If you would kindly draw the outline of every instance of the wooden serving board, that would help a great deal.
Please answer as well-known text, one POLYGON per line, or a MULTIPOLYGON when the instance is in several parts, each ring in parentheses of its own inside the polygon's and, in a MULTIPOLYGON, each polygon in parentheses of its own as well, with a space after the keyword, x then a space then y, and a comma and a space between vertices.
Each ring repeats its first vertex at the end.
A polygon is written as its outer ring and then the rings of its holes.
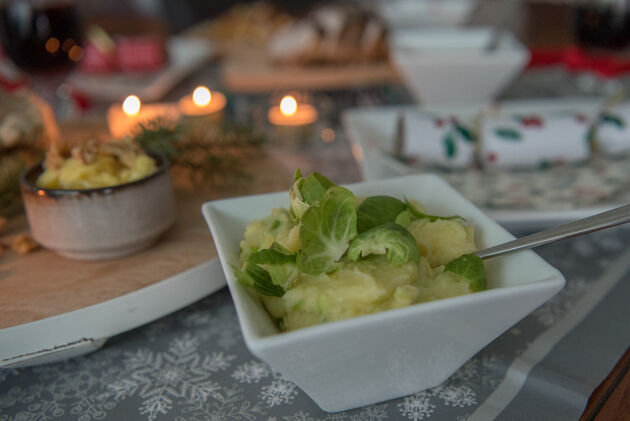
MULTIPOLYGON (((203 203, 217 198, 284 190, 289 186, 291 175, 285 167, 263 152, 255 162, 248 162, 247 171, 252 177, 220 186, 191 187, 183 180, 175 180, 177 207, 176 223, 154 246, 138 254, 113 260, 87 262, 71 260, 61 257, 51 251, 42 249, 26 255, 20 255, 11 250, 0 253, 0 329, 17 326, 63 314, 135 292, 207 261, 217 254, 210 233, 199 209, 203 203)), ((29 230, 25 215, 19 215, 9 219, 9 224, 1 235, 7 243, 15 235, 29 230)))
POLYGON ((353 63, 334 65, 313 65, 309 66, 293 65, 278 65, 264 58, 257 59, 245 58, 227 58, 221 66, 221 76, 225 87, 232 91, 248 93, 267 92, 278 90, 324 90, 345 89, 355 86, 360 86, 399 81, 398 73, 388 61, 378 62, 353 63))

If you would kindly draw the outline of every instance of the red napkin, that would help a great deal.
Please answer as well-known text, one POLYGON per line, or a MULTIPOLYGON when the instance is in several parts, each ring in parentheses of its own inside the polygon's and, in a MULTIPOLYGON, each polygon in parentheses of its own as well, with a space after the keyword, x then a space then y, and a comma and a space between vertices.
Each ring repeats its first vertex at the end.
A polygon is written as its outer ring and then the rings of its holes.
POLYGON ((155 36, 148 35, 144 36, 134 36, 118 37, 115 41, 115 47, 113 50, 105 51, 88 41, 84 44, 85 52, 84 57, 81 63, 81 71, 89 73, 107 73, 116 71, 125 72, 149 72, 157 70, 164 66, 166 62, 166 57, 161 38, 155 36))
POLYGON ((557 49, 532 49, 530 52, 530 61, 527 68, 533 68, 556 65, 562 65, 569 71, 574 72, 578 72, 582 71, 591 72, 603 77, 610 78, 616 77, 630 71, 630 56, 622 56, 618 54, 601 52, 595 53, 591 53, 584 49, 577 46, 568 46, 568 47, 557 49))

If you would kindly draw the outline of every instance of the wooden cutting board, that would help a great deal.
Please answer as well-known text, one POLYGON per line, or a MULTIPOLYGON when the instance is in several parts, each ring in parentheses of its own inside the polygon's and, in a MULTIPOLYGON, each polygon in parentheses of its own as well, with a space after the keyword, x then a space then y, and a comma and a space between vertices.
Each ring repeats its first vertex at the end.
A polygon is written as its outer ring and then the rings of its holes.
POLYGON ((228 58, 221 64, 221 75, 224 86, 232 91, 245 93, 268 92, 279 90, 324 90, 347 89, 354 86, 360 86, 399 81, 398 73, 388 61, 377 62, 313 65, 278 65, 263 57, 255 60, 250 57, 244 58, 228 58))
MULTIPOLYGON (((216 254, 212 239, 200 210, 201 205, 208 200, 258 193, 286 190, 291 182, 291 174, 283 165, 261 151, 258 158, 247 163, 247 172, 251 177, 235 180, 221 185, 191 186, 184 180, 176 180, 177 217, 174 226, 152 247, 135 255, 113 260, 87 262, 70 260, 57 255, 51 251, 42 249, 27 255, 20 255, 11 250, 0 254, 0 329, 16 326, 62 314, 119 297, 142 289, 207 261, 216 254)), ((1 235, 7 244, 13 236, 29 230, 24 214, 10 218, 8 226, 1 235)))

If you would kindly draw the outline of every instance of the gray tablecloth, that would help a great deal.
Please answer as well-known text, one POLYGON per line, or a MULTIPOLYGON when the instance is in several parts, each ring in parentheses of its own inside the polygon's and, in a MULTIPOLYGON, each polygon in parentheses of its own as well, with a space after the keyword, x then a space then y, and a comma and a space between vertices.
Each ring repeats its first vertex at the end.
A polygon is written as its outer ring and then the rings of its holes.
POLYGON ((352 420, 455 420, 576 419, 581 413, 591 392, 608 374, 630 343, 627 303, 630 296, 630 254, 626 249, 630 239, 630 231, 622 227, 540 248, 540 254, 565 274, 568 284, 559 294, 488 345, 442 385, 407 397, 347 412, 330 414, 323 412, 297 387, 256 359, 245 347, 229 293, 225 289, 185 309, 141 328, 113 338, 98 352, 66 362, 16 370, 0 370, 0 421, 19 420, 265 420, 269 421, 352 420))

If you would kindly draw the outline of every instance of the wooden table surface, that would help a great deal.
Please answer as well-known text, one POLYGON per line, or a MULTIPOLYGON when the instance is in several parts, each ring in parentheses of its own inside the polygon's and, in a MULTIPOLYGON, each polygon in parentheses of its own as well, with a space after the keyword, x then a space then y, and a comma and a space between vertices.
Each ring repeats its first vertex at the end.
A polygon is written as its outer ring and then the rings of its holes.
POLYGON ((628 349, 608 376, 591 395, 586 408, 579 421, 620 421, 630 420, 630 347, 628 349))

